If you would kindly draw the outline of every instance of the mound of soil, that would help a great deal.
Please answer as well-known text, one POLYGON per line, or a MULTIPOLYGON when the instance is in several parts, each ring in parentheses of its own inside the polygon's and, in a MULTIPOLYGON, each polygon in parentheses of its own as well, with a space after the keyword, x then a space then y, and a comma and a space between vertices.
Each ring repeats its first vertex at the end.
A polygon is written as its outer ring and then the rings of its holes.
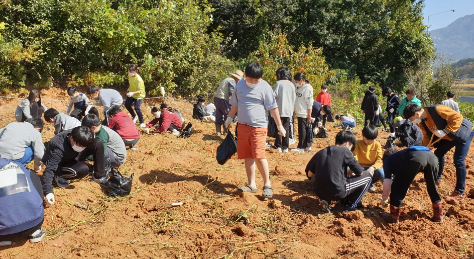
MULTIPOLYGON (((443 223, 431 223, 432 210, 425 183, 420 181, 421 173, 414 181, 405 199, 401 221, 398 225, 389 225, 379 216, 389 208, 379 205, 382 186, 377 182, 377 191, 366 195, 363 200, 364 208, 343 215, 341 205, 336 205, 333 213, 324 213, 304 173, 305 165, 318 150, 332 144, 337 130, 328 122, 329 139, 315 139, 312 153, 298 154, 293 153, 281 154, 270 148, 267 152, 275 198, 269 200, 262 197, 262 180, 257 172, 258 193, 239 195, 235 191, 247 181, 243 161, 234 157, 222 166, 215 161, 216 149, 223 138, 214 135, 214 125, 192 120, 192 102, 165 99, 167 103, 180 111, 186 119, 194 123, 194 133, 189 139, 182 139, 170 134, 148 135, 143 132, 137 150, 128 150, 127 162, 119 169, 125 175, 135 174, 131 195, 123 198, 113 198, 106 196, 98 185, 88 179, 73 182, 70 189, 55 189, 56 204, 45 209, 44 227, 48 234, 41 243, 17 242, 11 247, 1 247, 0 258, 204 258, 472 258, 474 237, 474 192, 470 191, 473 186, 474 168, 472 151, 466 159, 467 175, 466 200, 452 204, 443 203, 446 215, 443 223), (183 206, 170 206, 175 202, 183 202, 183 206)), ((52 88, 42 92, 46 105, 65 113, 68 101, 64 90, 52 88), (61 99, 65 101, 54 101, 48 99, 61 99)), ((439 190, 443 196, 448 195, 455 186, 455 170, 451 151, 447 154, 444 178, 439 190)), ((0 104, 0 128, 14 120, 14 110, 19 101, 1 99, 0 104)), ((146 100, 142 107, 147 119, 151 120, 150 108, 161 100, 146 100)), ((48 141, 53 135, 53 126, 47 126, 43 132, 43 140, 48 141)), ((378 138, 383 146, 389 134, 381 131, 378 138)), ((357 127, 354 131, 359 138, 361 128, 357 127)))

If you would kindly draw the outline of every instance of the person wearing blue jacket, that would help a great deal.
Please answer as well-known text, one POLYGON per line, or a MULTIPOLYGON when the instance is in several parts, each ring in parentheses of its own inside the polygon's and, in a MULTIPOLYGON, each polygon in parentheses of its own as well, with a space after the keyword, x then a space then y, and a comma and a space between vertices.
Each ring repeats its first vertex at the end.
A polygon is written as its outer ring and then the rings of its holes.
POLYGON ((0 157, 0 242, 0 246, 6 246, 11 245, 13 240, 28 238, 33 243, 40 242, 46 233, 42 228, 42 224, 44 219, 44 211, 42 194, 43 192, 39 176, 32 171, 26 169, 24 165, 0 157))

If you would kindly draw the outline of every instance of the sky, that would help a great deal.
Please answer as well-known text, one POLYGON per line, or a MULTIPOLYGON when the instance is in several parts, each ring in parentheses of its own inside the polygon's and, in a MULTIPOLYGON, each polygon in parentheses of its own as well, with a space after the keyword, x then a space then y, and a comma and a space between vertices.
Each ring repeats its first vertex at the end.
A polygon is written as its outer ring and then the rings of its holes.
POLYGON ((425 7, 423 11, 424 21, 423 19, 424 24, 429 26, 429 30, 432 30, 446 27, 457 19, 462 17, 468 15, 474 14, 474 0, 424 0, 425 7), (449 10, 455 9, 456 10, 453 12, 449 10), (429 17, 429 25, 428 23, 428 15, 429 17))

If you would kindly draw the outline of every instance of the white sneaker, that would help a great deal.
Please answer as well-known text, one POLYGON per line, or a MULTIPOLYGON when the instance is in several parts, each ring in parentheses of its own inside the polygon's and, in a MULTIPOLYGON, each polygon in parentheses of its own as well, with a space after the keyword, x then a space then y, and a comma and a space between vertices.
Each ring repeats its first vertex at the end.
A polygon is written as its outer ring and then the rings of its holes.
POLYGON ((142 128, 146 128, 146 124, 145 123, 141 123, 140 126, 142 128))
POLYGON ((311 147, 308 147, 304 150, 307 152, 311 152, 311 147))
POLYGON ((272 145, 267 142, 266 144, 266 148, 272 148, 272 145))
POLYGON ((11 246, 12 245, 12 241, 0 241, 0 247, 5 246, 11 246))
POLYGON ((305 153, 304 152, 304 150, 303 149, 295 148, 290 150, 293 152, 305 153))
POLYGON ((285 150, 284 148, 282 152, 284 153, 288 153, 288 148, 285 148, 285 150))
POLYGON ((278 153, 282 153, 282 149, 279 147, 278 146, 277 151, 278 153))
POLYGON ((133 118, 133 123, 136 123, 138 120, 139 119, 137 115, 133 118))
POLYGON ((41 228, 37 230, 30 236, 29 235, 29 239, 31 243, 36 243, 41 241, 46 234, 46 232, 41 228))
POLYGON ((173 129, 172 134, 178 136, 180 135, 180 132, 175 129, 173 129))

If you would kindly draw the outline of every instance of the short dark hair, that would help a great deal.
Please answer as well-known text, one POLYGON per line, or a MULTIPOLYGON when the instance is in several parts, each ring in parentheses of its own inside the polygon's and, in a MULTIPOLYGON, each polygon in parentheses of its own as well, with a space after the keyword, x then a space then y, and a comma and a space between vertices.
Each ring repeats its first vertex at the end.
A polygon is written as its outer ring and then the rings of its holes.
POLYGON ((327 115, 331 114, 331 107, 328 105, 323 105, 322 109, 327 115))
POLYGON ((385 150, 382 157, 382 160, 384 160, 391 155, 397 152, 398 150, 398 148, 394 146, 390 147, 386 149, 385 150))
POLYGON ((31 118, 29 119, 28 119, 24 122, 27 122, 33 125, 34 128, 39 128, 39 131, 42 132, 44 125, 44 123, 42 119, 40 118, 31 118))
POLYGON ((341 120, 341 115, 337 114, 335 115, 335 119, 339 120, 340 118, 341 120))
POLYGON ((94 114, 90 114, 89 112, 89 114, 85 116, 82 120, 82 126, 85 126, 91 128, 93 126, 97 126, 101 125, 101 122, 99 118, 94 114))
POLYGON ((57 115, 60 113, 55 109, 54 108, 50 108, 44 112, 44 119, 48 122, 57 115))
POLYGON ((93 114, 97 116, 98 118, 99 116, 99 112, 97 108, 95 107, 91 107, 89 110, 88 114, 93 114))
POLYGON ((76 86, 70 86, 72 87, 68 87, 67 92, 69 96, 71 96, 75 94, 76 90, 76 86))
POLYGON ((292 77, 291 73, 289 69, 285 67, 281 67, 276 70, 276 74, 277 80, 291 80, 292 78, 292 77))
POLYGON ((152 113, 158 112, 158 108, 155 106, 156 107, 152 107, 151 112, 152 113))
POLYGON ((388 87, 385 87, 382 92, 383 97, 384 96, 387 95, 391 95, 389 94, 393 93, 392 89, 388 87))
POLYGON ((197 96, 197 101, 200 102, 205 102, 205 98, 201 96, 197 96))
POLYGON ((94 135, 90 127, 83 126, 79 126, 72 129, 70 135, 75 143, 83 147, 89 147, 93 145, 94 139, 94 135))
POLYGON ((321 89, 327 89, 327 85, 326 84, 322 84, 321 87, 321 89))
POLYGON ((411 94, 415 95, 415 90, 412 88, 410 88, 406 90, 405 94, 408 94, 406 95, 411 94))
POLYGON ((131 64, 128 66, 128 70, 132 72, 134 72, 138 70, 138 65, 136 64, 131 64))
POLYGON ((166 103, 162 103, 160 106, 160 109, 164 109, 168 108, 168 105, 166 103))
POLYGON ((415 113, 421 110, 421 107, 414 103, 409 103, 404 109, 403 113, 403 117, 406 119, 408 119, 414 115, 415 115, 415 113))
POLYGON ((352 132, 344 130, 337 133, 335 140, 335 144, 337 145, 341 145, 347 142, 349 142, 351 145, 352 143, 352 151, 355 149, 356 139, 355 135, 352 132))
POLYGON ((263 68, 259 63, 255 62, 252 62, 248 64, 245 69, 245 76, 251 78, 258 79, 262 78, 263 74, 263 68))
POLYGON ((109 107, 108 113, 110 117, 112 117, 116 115, 117 113, 121 112, 121 109, 119 105, 113 105, 110 109, 109 107))
POLYGON ((299 81, 303 80, 306 81, 306 77, 305 77, 304 73, 298 73, 294 75, 294 79, 295 81, 299 81))
POLYGON ((92 85, 88 87, 87 92, 89 94, 93 94, 99 91, 100 89, 99 87, 95 85, 92 85))
POLYGON ((378 135, 378 131, 376 127, 373 125, 368 125, 364 127, 362 131, 362 135, 366 138, 370 140, 372 140, 376 139, 378 135))
POLYGON ((450 91, 447 92, 447 97, 452 98, 455 96, 454 92, 450 91))

